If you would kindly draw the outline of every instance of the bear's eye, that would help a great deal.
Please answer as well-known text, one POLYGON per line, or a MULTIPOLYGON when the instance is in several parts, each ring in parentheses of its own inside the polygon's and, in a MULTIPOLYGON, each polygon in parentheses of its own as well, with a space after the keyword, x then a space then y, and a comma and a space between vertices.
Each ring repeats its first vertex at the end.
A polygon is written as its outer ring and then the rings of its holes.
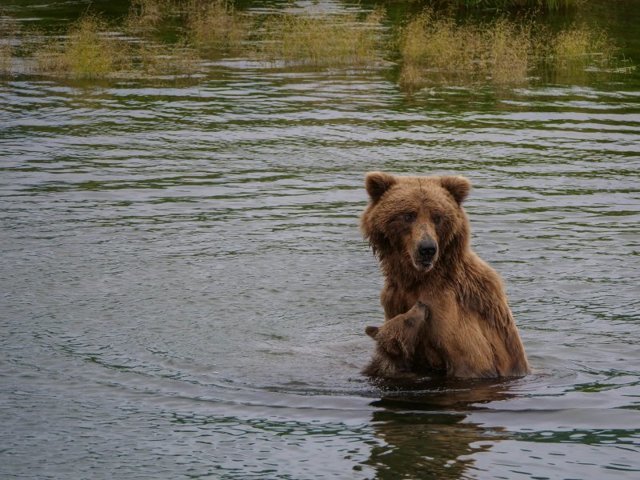
POLYGON ((403 214, 402 217, 405 222, 410 223, 414 222, 416 220, 417 216, 415 212, 407 212, 403 214))
POLYGON ((432 219, 434 223, 434 224, 439 225, 442 223, 442 219, 443 219, 442 215, 439 213, 433 213, 432 215, 432 219))

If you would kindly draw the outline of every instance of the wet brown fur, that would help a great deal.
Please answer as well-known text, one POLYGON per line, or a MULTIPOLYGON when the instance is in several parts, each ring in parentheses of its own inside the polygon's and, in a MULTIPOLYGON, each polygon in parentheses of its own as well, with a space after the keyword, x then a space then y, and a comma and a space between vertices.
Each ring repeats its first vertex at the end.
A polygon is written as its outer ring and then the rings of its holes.
POLYGON ((417 357, 416 351, 419 347, 420 341, 427 323, 429 312, 425 304, 417 302, 409 311, 386 321, 379 327, 367 326, 365 332, 376 341, 376 349, 371 361, 363 370, 363 374, 373 377, 388 378, 394 379, 406 377, 414 377, 419 370, 415 362, 417 357))
POLYGON ((366 177, 365 185, 371 199, 361 219, 361 229, 379 260, 386 281, 380 296, 386 319, 391 319, 407 311, 419 300, 427 305, 431 313, 428 327, 422 332, 416 355, 417 368, 444 372, 450 376, 468 378, 521 376, 530 372, 527 358, 499 276, 491 267, 477 256, 470 248, 470 226, 462 204, 471 189, 471 183, 464 177, 409 176, 403 177, 380 172, 370 172, 366 177), (437 245, 437 251, 431 262, 423 261, 418 253, 418 244, 425 239, 432 239, 437 245))

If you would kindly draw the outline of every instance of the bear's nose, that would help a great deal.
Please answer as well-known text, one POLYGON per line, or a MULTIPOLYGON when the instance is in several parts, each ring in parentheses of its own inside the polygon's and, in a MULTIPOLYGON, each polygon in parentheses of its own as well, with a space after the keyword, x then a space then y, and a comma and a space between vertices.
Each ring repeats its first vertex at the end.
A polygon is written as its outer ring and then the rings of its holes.
POLYGON ((423 240, 419 242, 418 247, 418 251, 421 256, 427 258, 431 258, 435 255, 437 250, 437 246, 433 240, 429 239, 427 240, 423 240))

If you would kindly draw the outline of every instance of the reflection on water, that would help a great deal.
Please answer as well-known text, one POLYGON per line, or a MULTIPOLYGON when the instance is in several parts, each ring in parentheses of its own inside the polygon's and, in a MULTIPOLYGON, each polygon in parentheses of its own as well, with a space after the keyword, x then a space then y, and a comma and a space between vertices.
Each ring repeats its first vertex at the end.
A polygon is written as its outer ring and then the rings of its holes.
POLYGON ((267 71, 247 64, 225 66, 216 78, 196 85, 155 87, 131 82, 90 88, 23 77, 0 83, 0 326, 0 473, 7 478, 185 478, 630 478, 640 470, 638 425, 640 237, 640 82, 636 75, 623 83, 582 87, 550 85, 507 91, 440 88, 409 98, 378 73, 267 71), (429 381, 413 390, 379 389, 359 374, 373 350, 363 328, 383 320, 378 300, 381 278, 375 261, 358 232, 358 218, 366 202, 362 174, 375 168, 401 173, 450 173, 467 175, 475 186, 468 203, 476 250, 502 274, 535 374, 507 383, 429 381))
POLYGON ((378 409, 373 412, 372 422, 376 437, 382 442, 372 448, 370 457, 366 463, 376 469, 376 478, 461 478, 474 468, 474 455, 489 451, 494 443, 506 437, 502 427, 484 428, 479 424, 468 421, 467 409, 481 409, 484 404, 509 399, 509 384, 483 381, 449 381, 430 382, 422 392, 388 394, 370 404, 378 409))
POLYGON ((367 462, 376 469, 376 478, 386 479, 401 478, 460 478, 472 469, 474 464, 473 455, 488 451, 494 441, 501 439, 498 432, 493 433, 476 425, 464 422, 465 415, 414 414, 399 416, 385 412, 372 416, 377 435, 384 442, 382 446, 372 448, 371 457, 367 462))

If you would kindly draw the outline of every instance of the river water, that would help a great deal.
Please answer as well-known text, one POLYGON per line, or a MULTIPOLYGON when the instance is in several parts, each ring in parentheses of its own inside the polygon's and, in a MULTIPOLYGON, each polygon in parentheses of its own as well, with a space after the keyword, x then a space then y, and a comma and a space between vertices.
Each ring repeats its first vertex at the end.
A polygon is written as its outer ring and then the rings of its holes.
MULTIPOLYGON (((199 82, 163 86, 124 81, 93 85, 22 75, 0 80, 0 475, 4 478, 218 478, 223 479, 574 478, 636 478, 640 465, 640 74, 593 84, 541 84, 510 89, 437 87, 413 96, 406 95, 381 71, 279 71, 241 61, 218 64, 215 76, 199 82), (465 174, 475 185, 467 203, 476 251, 501 273, 534 371, 529 377, 505 382, 436 381, 409 390, 377 388, 359 374, 374 349, 363 328, 383 321, 378 296, 382 281, 376 262, 358 231, 358 219, 367 202, 362 179, 369 169, 411 174, 465 174)), ((45 15, 34 6, 14 1, 14 11, 25 17, 45 15)))

